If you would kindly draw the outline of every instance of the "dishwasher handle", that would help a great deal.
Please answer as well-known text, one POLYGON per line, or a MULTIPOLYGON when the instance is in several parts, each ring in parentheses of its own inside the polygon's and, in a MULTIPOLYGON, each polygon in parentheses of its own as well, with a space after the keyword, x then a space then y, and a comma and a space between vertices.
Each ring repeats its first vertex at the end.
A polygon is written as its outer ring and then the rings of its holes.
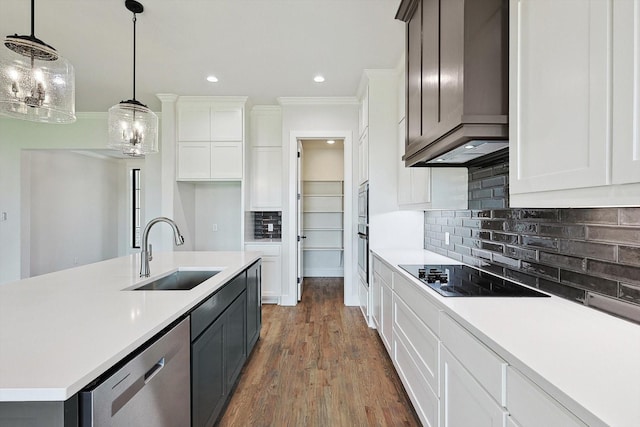
POLYGON ((154 366, 145 373, 144 378, 144 383, 147 384, 155 375, 159 373, 161 369, 165 366, 165 357, 162 357, 154 366))

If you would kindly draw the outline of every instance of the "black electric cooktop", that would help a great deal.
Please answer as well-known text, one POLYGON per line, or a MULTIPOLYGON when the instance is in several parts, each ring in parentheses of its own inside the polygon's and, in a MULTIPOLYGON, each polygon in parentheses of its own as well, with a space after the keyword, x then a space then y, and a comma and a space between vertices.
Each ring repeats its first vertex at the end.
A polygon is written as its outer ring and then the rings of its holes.
POLYGON ((447 297, 549 297, 547 295, 490 273, 485 272, 467 265, 398 265, 403 269, 440 294, 447 297))

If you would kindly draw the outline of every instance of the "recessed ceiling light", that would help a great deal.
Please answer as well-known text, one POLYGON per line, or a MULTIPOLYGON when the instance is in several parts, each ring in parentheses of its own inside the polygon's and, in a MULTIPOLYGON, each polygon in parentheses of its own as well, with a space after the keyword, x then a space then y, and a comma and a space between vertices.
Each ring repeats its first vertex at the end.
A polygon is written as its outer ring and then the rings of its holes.
POLYGON ((210 76, 207 76, 206 80, 209 82, 215 83, 218 82, 218 78, 217 77, 213 75, 208 75, 210 76))
POLYGON ((476 147, 472 145, 471 145, 467 145, 463 148, 467 149, 471 149, 476 147))
POLYGON ((443 162, 445 160, 442 158, 440 158, 435 161, 439 162, 443 162))
POLYGON ((327 142, 326 140, 327 144, 334 144, 335 142, 335 140, 327 140, 327 142))
POLYGON ((321 83, 325 81, 325 78, 321 75, 317 75, 314 77, 314 81, 317 83, 321 83))

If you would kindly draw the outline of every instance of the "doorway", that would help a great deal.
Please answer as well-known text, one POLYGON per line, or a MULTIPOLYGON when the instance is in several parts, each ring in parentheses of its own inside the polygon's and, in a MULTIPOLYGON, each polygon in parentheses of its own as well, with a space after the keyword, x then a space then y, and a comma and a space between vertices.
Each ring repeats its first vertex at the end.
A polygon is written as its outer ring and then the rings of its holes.
POLYGON ((344 141, 340 139, 307 139, 298 141, 297 216, 297 262, 298 302, 302 297, 305 278, 344 278, 344 270, 344 141))
MULTIPOLYGON (((307 251, 302 251, 302 245, 298 245, 297 237, 301 236, 301 241, 310 240, 302 238, 306 233, 298 234, 297 226, 304 228, 304 217, 299 224, 297 216, 298 212, 303 213, 303 208, 298 211, 298 188, 303 189, 304 179, 298 179, 303 175, 298 173, 298 142, 310 140, 323 141, 330 139, 342 141, 342 168, 343 172, 342 193, 343 212, 342 217, 342 252, 335 251, 342 257, 341 264, 341 272, 344 278, 344 304, 348 306, 358 306, 358 290, 355 284, 355 256, 354 252, 355 236, 353 229, 354 218, 352 218, 355 208, 353 196, 353 147, 351 131, 290 131, 288 156, 289 166, 288 195, 288 212, 284 212, 286 222, 292 225, 286 232, 286 239, 288 248, 286 256, 288 265, 282 303, 284 305, 296 305, 298 301, 298 288, 297 277, 301 278, 300 292, 304 292, 304 257, 307 251), (300 267, 297 263, 301 260, 300 267)), ((303 153, 300 158, 305 155, 303 146, 303 153)), ((325 270, 325 274, 336 274, 329 273, 325 270)))

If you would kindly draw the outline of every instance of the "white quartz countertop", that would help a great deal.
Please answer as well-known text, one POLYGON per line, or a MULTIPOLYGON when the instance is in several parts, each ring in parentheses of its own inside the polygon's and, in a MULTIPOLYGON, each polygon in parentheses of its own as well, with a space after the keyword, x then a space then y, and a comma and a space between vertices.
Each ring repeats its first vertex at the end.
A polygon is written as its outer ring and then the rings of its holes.
POLYGON ((257 252, 168 252, 155 254, 150 264, 151 276, 142 280, 139 276, 140 263, 139 255, 132 255, 0 285, 0 401, 65 401, 167 326, 190 310, 260 257, 257 252), (206 270, 222 271, 190 291, 136 291, 128 290, 170 273, 179 269, 206 270))
MULTIPOLYGON (((590 426, 640 427, 640 325, 629 322, 555 296, 548 298, 450 298, 441 296, 398 267, 401 274, 419 284, 435 303, 470 331, 511 365, 523 373, 590 426)), ((374 250, 373 252, 394 267, 403 264, 461 264, 456 261, 428 251, 420 250, 374 250)))

